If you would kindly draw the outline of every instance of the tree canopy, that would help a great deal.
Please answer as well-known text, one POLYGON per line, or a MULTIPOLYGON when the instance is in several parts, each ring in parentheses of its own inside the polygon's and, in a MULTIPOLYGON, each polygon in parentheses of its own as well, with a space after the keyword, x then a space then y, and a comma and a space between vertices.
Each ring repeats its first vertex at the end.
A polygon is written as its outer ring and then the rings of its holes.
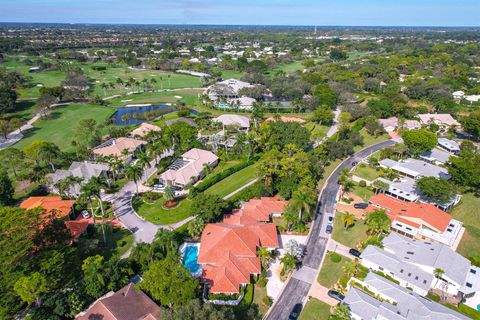
POLYGON ((414 155, 417 155, 421 153, 429 151, 437 145, 438 141, 436 135, 430 131, 423 129, 419 129, 417 130, 410 130, 402 132, 402 137, 407 148, 410 153, 414 155))

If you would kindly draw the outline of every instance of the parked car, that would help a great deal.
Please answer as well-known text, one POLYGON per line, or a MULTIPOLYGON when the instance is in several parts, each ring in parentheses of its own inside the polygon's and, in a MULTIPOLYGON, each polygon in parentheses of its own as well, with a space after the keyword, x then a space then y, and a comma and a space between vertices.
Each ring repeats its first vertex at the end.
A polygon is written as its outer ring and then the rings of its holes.
POLYGON ((331 223, 332 223, 334 218, 332 217, 334 216, 329 216, 328 218, 328 222, 331 223))
POLYGON ((326 228, 326 232, 329 234, 331 234, 333 231, 333 226, 330 224, 328 224, 326 228))
POLYGON ((345 296, 338 292, 333 290, 329 290, 327 293, 330 297, 335 299, 339 301, 343 301, 345 297, 345 296))
POLYGON ((360 257, 361 253, 361 252, 353 248, 352 247, 349 251, 350 254, 356 257, 360 257))
POLYGON ((365 209, 370 205, 367 203, 355 203, 354 206, 354 208, 359 209, 365 209))
POLYGON ((357 161, 353 161, 352 163, 352 167, 354 167, 359 163, 357 161))
POLYGON ((288 318, 290 320, 296 320, 299 316, 302 309, 302 304, 298 303, 293 307, 293 308, 288 318))
POLYGON ((87 210, 83 210, 82 209, 81 214, 84 219, 86 219, 90 218, 90 214, 87 210))

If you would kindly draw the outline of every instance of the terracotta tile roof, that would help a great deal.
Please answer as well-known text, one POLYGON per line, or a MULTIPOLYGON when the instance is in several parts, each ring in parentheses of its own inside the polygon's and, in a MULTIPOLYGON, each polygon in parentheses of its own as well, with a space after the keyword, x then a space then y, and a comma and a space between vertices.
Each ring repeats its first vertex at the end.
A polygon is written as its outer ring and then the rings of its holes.
MULTIPOLYGON (((292 117, 290 117, 282 116, 278 118, 279 121, 286 122, 290 122, 303 123, 307 122, 305 120, 300 118, 292 117)), ((267 121, 277 121, 277 118, 273 117, 270 117, 265 120, 267 121)))
POLYGON ((366 211, 369 212, 373 211, 379 208, 379 207, 385 209, 387 214, 390 218, 393 221, 397 220, 417 228, 424 225, 438 232, 443 233, 447 228, 451 220, 450 215, 431 204, 423 203, 407 202, 387 196, 383 194, 378 194, 369 199, 369 201, 372 205, 368 207, 366 211))
POLYGON ((146 122, 144 122, 137 128, 131 131, 131 135, 136 136, 144 137, 149 133, 153 131, 157 132, 161 131, 160 127, 157 126, 146 122))
POLYGON ((85 232, 89 224, 89 220, 87 219, 84 219, 80 220, 73 220, 65 221, 66 228, 67 227, 70 231, 70 232, 75 239, 79 238, 81 234, 85 232))
POLYGON ((288 202, 280 200, 274 197, 263 197, 259 199, 251 199, 250 201, 243 205, 241 209, 233 211, 231 215, 225 217, 224 220, 225 223, 239 222, 245 224, 250 222, 263 221, 270 221, 271 213, 283 213, 288 202))
POLYGON ((116 292, 99 299, 87 310, 77 315, 75 319, 80 320, 93 320, 97 319, 106 320, 121 320, 160 319, 161 310, 159 306, 154 303, 147 295, 140 290, 136 289, 134 285, 131 283, 116 292))
POLYGON ((141 145, 146 144, 146 141, 131 138, 121 137, 122 138, 113 139, 109 145, 101 147, 98 147, 93 150, 93 153, 100 156, 115 156, 120 158, 125 157, 121 154, 123 150, 128 150, 129 154, 130 153, 137 149, 141 145))
POLYGON ((22 202, 19 207, 28 210, 33 209, 39 207, 44 208, 46 212, 43 218, 47 217, 51 214, 53 210, 58 210, 58 218, 65 217, 70 213, 75 202, 74 200, 64 200, 59 196, 36 196, 34 197, 30 197, 22 202))

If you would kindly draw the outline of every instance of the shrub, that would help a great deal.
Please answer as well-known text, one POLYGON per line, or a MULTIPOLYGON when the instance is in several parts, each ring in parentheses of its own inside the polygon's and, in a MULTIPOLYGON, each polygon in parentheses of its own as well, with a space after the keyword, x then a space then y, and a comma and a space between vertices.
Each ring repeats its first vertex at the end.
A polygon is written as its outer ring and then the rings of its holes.
POLYGON ((161 198, 161 194, 149 191, 142 194, 142 199, 145 201, 149 202, 153 202, 161 198))
POLYGON ((367 186, 366 181, 362 180, 359 182, 359 186, 362 187, 366 187, 367 186))
POLYGON ((261 278, 260 276, 256 283, 259 285, 257 286, 263 287, 261 288, 265 287, 268 281, 269 280, 265 277, 261 276, 261 278))
POLYGON ((262 301, 266 306, 270 307, 272 304, 272 300, 269 296, 265 296, 262 300, 262 301))
POLYGON ((330 260, 334 263, 339 263, 342 259, 342 257, 337 253, 334 252, 330 254, 330 260))

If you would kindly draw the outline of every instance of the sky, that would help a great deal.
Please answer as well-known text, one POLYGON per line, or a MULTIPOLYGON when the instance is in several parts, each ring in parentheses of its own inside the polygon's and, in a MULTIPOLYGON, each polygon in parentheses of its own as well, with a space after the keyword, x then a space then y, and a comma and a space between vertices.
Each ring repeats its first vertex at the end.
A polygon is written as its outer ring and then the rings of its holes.
POLYGON ((41 22, 86 23, 159 24, 230 24, 253 25, 291 25, 346 26, 480 26, 480 0, 313 0, 0 0, 0 22, 41 22))

